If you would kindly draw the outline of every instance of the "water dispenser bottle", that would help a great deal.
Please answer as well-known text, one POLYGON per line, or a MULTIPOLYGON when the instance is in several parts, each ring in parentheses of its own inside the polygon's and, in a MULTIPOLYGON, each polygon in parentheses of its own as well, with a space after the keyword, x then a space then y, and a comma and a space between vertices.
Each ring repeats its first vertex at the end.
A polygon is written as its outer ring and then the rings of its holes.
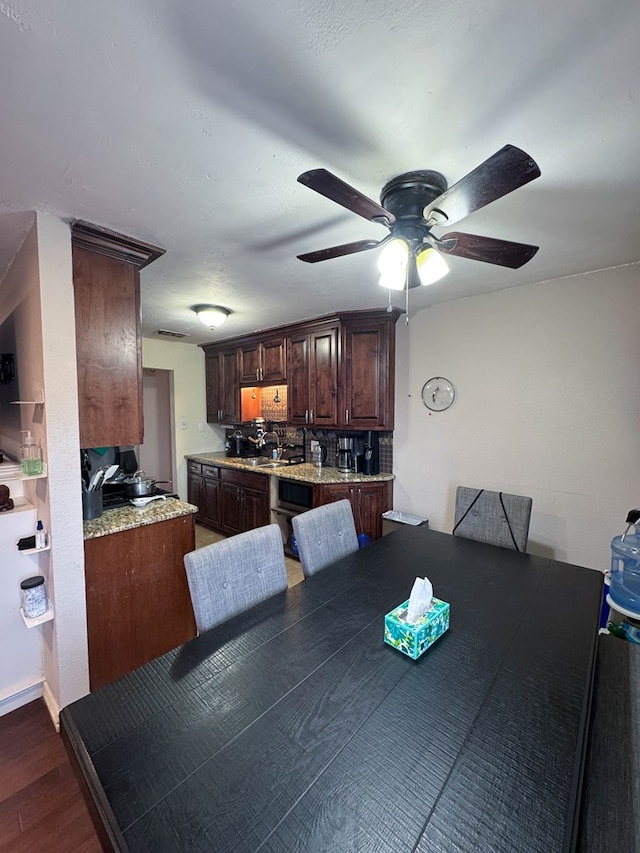
POLYGON ((640 537, 638 533, 637 526, 640 520, 640 509, 634 509, 629 511, 626 519, 628 526, 624 534, 614 537, 611 543, 612 556, 611 561, 611 581, 609 593, 612 602, 640 619, 640 537), (633 527, 633 533, 627 532, 633 527))

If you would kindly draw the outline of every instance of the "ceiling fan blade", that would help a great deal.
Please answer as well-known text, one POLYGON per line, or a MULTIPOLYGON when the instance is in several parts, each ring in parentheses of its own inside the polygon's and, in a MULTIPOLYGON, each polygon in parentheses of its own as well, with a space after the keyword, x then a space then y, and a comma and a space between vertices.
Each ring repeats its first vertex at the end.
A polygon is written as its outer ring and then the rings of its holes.
POLYGON ((527 153, 512 145, 506 145, 439 196, 424 208, 424 218, 437 224, 451 224, 520 187, 540 176, 541 172, 534 160, 527 153))
POLYGON ((531 245, 458 232, 450 232, 436 242, 437 249, 443 253, 507 267, 514 269, 518 269, 532 259, 539 247, 531 245))
POLYGON ((380 221, 384 224, 391 225, 395 220, 394 215, 328 171, 322 168, 305 172, 298 177, 299 182, 329 199, 370 221, 380 221))
POLYGON ((315 263, 321 261, 338 257, 371 249, 381 245, 386 241, 364 240, 354 242, 340 245, 296 256, 301 260, 310 263, 315 263))

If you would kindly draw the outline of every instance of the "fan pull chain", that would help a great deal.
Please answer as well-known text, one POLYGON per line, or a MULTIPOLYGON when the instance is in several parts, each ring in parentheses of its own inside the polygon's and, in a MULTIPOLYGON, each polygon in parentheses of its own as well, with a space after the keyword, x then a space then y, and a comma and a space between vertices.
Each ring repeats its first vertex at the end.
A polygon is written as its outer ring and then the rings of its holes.
POLYGON ((405 286, 405 326, 409 326, 409 265, 407 265, 406 277, 405 286))

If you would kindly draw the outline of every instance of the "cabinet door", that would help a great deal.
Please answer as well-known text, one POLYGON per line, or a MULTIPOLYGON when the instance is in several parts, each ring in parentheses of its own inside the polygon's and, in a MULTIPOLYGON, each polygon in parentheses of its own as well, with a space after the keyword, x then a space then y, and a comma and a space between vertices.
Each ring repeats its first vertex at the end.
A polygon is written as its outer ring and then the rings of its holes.
POLYGON ((243 531, 243 517, 242 488, 230 483, 220 482, 220 523, 222 531, 228 535, 234 535, 243 531))
POLYGON ((345 484, 335 484, 322 486, 314 505, 320 505, 346 498, 351 504, 357 534, 366 533, 372 541, 382 536, 382 513, 392 505, 392 481, 365 484, 361 483, 345 484))
POLYGON ((262 344, 256 341, 244 343, 238 348, 239 368, 239 382, 245 384, 254 385, 261 380, 260 372, 262 365, 262 344))
POLYGON ((218 351, 211 351, 206 353, 205 362, 206 392, 207 418, 207 423, 216 423, 221 421, 221 414, 220 401, 221 397, 222 361, 222 354, 218 351))
POLYGON ((142 372, 140 332, 139 271, 130 263, 74 245, 72 251, 74 296, 75 307, 80 447, 120 445, 138 445, 143 443, 142 372))
POLYGON ((309 400, 310 404, 309 423, 321 427, 329 427, 337 425, 337 389, 338 367, 338 326, 310 333, 310 362, 309 380, 310 386, 309 400))
POLYGON ((286 378, 286 348, 285 337, 279 337, 266 340, 262 343, 262 363, 261 367, 262 371, 261 375, 262 381, 270 383, 284 381, 286 378))
POLYGON ((242 498, 244 507, 243 530, 248 531, 259 527, 264 526, 270 522, 270 515, 268 494, 248 489, 244 489, 242 498))
POLYGON ((220 521, 219 502, 220 485, 218 479, 203 478, 202 485, 202 490, 204 510, 204 518, 207 524, 215 528, 219 527, 220 521))
POLYGON ((361 485, 356 488, 354 494, 354 515, 358 532, 367 534, 372 541, 382 537, 382 513, 386 508, 384 504, 384 484, 372 484, 370 485, 361 485))
POLYGON ((238 352, 236 348, 221 351, 222 378, 220 404, 221 416, 220 420, 224 423, 230 424, 239 422, 241 418, 240 413, 240 394, 238 360, 238 352))
POLYGON ((204 520, 203 479, 200 475, 189 472, 187 484, 188 490, 188 503, 198 507, 198 511, 195 516, 196 521, 200 522, 204 520))
POLYGON ((339 417, 342 425, 355 429, 392 429, 394 421, 394 360, 390 351, 390 340, 395 328, 391 321, 361 321, 344 323, 341 374, 341 389, 342 393, 339 417))
POLYGON ((288 423, 303 426, 308 425, 310 404, 309 395, 309 357, 310 337, 308 333, 294 334, 287 341, 288 355, 288 423))

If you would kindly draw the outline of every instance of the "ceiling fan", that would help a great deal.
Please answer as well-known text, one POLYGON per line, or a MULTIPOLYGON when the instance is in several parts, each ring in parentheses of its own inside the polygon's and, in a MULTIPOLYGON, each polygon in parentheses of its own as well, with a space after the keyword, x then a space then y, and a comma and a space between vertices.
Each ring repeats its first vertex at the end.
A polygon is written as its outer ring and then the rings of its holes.
POLYGON ((378 268, 381 272, 380 285, 399 290, 433 282, 449 271, 443 255, 452 255, 516 269, 527 263, 538 250, 536 246, 454 231, 438 237, 431 231, 435 227, 449 226, 540 176, 540 169, 530 155, 515 146, 506 145, 449 188, 443 174, 429 170, 409 172, 392 179, 382 188, 379 205, 325 169, 315 169, 301 174, 297 180, 304 185, 366 219, 386 226, 390 233, 381 240, 362 240, 298 255, 299 260, 312 263, 385 246, 378 260, 378 268))

